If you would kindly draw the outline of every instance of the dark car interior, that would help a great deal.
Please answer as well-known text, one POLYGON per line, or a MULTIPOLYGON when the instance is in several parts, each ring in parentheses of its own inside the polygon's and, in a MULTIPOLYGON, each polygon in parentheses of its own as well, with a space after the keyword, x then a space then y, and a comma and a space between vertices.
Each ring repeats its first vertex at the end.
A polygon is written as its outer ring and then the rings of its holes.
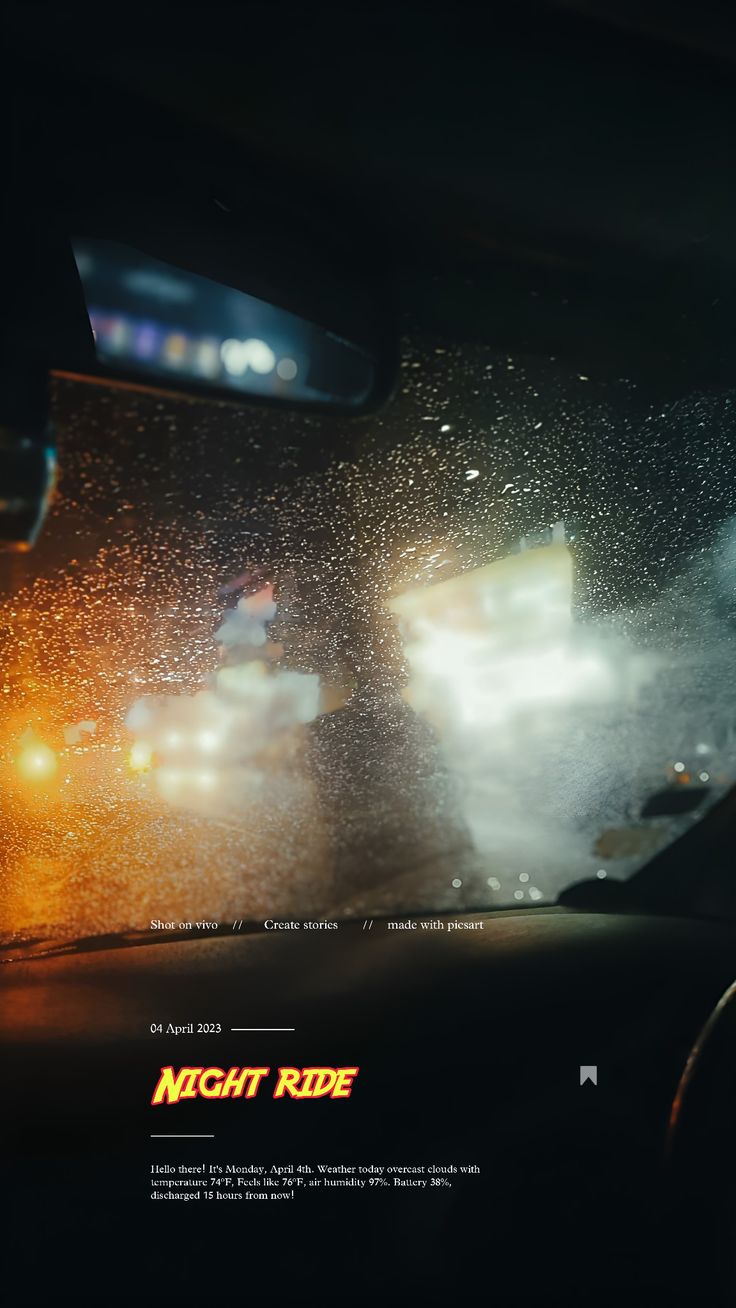
MULTIPOLYGON (((3 932, 2 946, 7 1290, 32 1305, 62 1295, 89 1304, 243 1302, 533 1304, 732 1303, 736 1292, 736 946, 736 790, 726 787, 715 805, 626 880, 579 878, 540 907, 469 904, 432 915, 466 927, 421 931, 427 908, 372 912, 369 885, 346 903, 335 932, 268 931, 256 916, 218 931, 3 932), (275 1216, 237 1204, 151 1205, 146 1190, 150 1166, 181 1153, 150 1138, 175 1111, 177 1132, 205 1133, 208 1160, 464 1164, 482 1169, 420 1204, 407 1192, 297 1195, 275 1216), (149 1105, 155 1076, 164 1064, 360 1065, 357 1089, 347 1102, 149 1105), (156 1022, 220 1023, 223 1034, 176 1039, 151 1033, 156 1022)), ((319 474, 324 455, 309 426, 329 410, 333 456, 393 402, 405 336, 548 358, 607 383, 629 376, 663 407, 698 389, 724 398, 736 383, 736 187, 732 169, 736 115, 736 25, 727 5, 525 2, 490 6, 125 6, 113 15, 67 6, 5 5, 12 146, 4 211, 0 470, 15 488, 0 500, 3 541, 19 550, 37 538, 49 492, 47 457, 54 381, 84 378, 95 386, 167 389, 192 404, 231 402, 224 387, 184 380, 174 385, 97 356, 73 241, 78 234, 121 244, 293 314, 367 361, 368 371, 315 382, 307 396, 237 394, 239 404, 311 411, 294 473, 319 474)), ((655 817, 682 800, 650 799, 655 817)))

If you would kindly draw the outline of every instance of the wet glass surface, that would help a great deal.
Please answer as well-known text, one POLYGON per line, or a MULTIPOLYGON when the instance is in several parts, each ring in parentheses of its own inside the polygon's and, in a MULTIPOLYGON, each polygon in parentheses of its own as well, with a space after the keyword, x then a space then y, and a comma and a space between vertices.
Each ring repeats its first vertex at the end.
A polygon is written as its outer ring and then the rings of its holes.
POLYGON ((697 819, 733 779, 736 760, 733 684, 736 553, 733 396, 699 395, 663 405, 626 380, 604 385, 547 361, 512 360, 483 350, 415 345, 406 349, 400 391, 383 415, 357 422, 166 400, 59 382, 55 394, 62 475, 57 499, 36 550, 0 561, 3 931, 104 931, 146 926, 149 919, 539 904, 582 877, 626 877, 697 819), (695 805, 659 802, 643 817, 651 795, 684 787, 703 792, 695 805))

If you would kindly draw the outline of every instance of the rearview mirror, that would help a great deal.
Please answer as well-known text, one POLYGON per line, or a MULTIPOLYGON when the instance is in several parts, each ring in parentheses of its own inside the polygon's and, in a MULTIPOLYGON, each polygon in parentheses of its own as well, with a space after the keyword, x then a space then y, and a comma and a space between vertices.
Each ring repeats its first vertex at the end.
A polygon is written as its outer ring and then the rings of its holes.
POLYGON ((236 137, 121 89, 111 96, 107 84, 93 77, 70 80, 56 67, 45 87, 54 117, 38 110, 34 69, 19 80, 14 106, 15 139, 6 182, 10 199, 0 216, 3 299, 0 314, 0 550, 30 548, 42 523, 54 477, 54 446, 48 378, 55 375, 243 405, 249 403, 358 416, 379 409, 389 399, 398 377, 399 339, 394 309, 391 259, 349 196, 325 195, 311 169, 295 174, 236 137))
POLYGON ((256 399, 361 412, 375 404, 378 389, 383 389, 379 360, 370 348, 244 291, 155 257, 118 241, 74 236, 72 245, 94 340, 93 375, 224 399, 256 399))

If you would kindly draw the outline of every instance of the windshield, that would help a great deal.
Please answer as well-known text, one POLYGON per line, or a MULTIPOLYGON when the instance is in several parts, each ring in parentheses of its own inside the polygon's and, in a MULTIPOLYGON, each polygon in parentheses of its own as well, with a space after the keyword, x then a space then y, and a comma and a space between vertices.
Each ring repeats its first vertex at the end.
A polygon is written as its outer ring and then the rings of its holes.
POLYGON ((604 385, 550 361, 500 357, 488 350, 416 344, 406 349, 399 392, 382 416, 356 421, 177 401, 60 381, 54 385, 63 477, 38 548, 1 560, 3 931, 103 932, 190 920, 544 904, 581 877, 626 878, 703 814, 733 779, 736 760, 732 682, 736 548, 732 397, 700 394, 666 405, 624 380, 604 385))

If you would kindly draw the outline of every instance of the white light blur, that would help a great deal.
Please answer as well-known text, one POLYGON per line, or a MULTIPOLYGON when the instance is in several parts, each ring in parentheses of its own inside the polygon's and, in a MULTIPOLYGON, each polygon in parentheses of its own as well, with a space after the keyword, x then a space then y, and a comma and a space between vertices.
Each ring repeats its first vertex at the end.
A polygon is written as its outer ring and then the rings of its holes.
POLYGON ((258 375, 266 375, 272 371, 276 365, 276 356, 267 343, 257 338, 249 338, 245 340, 230 338, 223 342, 220 348, 220 356, 224 367, 229 374, 236 377, 243 376, 249 368, 258 375))
MULTIPOLYGON (((576 621, 573 615, 573 560, 567 545, 557 543, 525 550, 442 582, 414 587, 388 600, 397 620, 410 675, 403 697, 435 729, 449 773, 455 778, 462 814, 476 847, 498 871, 486 884, 518 900, 531 895, 531 883, 546 885, 549 869, 568 859, 578 876, 594 875, 593 842, 576 817, 591 811, 608 784, 600 741, 610 742, 612 726, 637 708, 641 689, 652 680, 659 663, 655 655, 627 645, 618 634, 576 621)), ((628 767, 627 733, 618 734, 612 768, 628 767)))
POLYGON ((405 652, 412 673, 405 697, 416 710, 426 714, 437 724, 474 724, 477 729, 508 729, 530 719, 543 728, 554 725, 560 708, 593 702, 607 702, 620 693, 627 674, 637 670, 619 665, 616 649, 585 638, 584 632, 574 628, 572 616, 572 561, 568 548, 562 544, 526 551, 438 584, 410 590, 392 599, 388 605, 399 618, 405 652))
POLYGON ((180 793, 184 777, 183 773, 180 770, 167 767, 162 767, 155 770, 155 777, 158 788, 163 797, 170 800, 176 798, 180 793))
POLYGON ((276 358, 272 349, 263 340, 252 338, 243 343, 248 352, 249 365, 254 372, 265 375, 273 371, 276 364, 276 358))
POLYGON ((221 739, 217 732, 209 728, 205 728, 198 733, 197 742, 202 751, 209 754, 214 753, 217 749, 221 739))
POLYGON ((297 375, 298 369, 297 363, 292 358, 284 357, 277 363, 276 370, 277 374, 281 380, 287 381, 291 381, 295 379, 297 375))
POLYGON ((220 368, 220 353, 216 343, 211 341, 201 341, 197 348, 195 363, 196 370, 204 376, 213 378, 218 375, 220 368))

